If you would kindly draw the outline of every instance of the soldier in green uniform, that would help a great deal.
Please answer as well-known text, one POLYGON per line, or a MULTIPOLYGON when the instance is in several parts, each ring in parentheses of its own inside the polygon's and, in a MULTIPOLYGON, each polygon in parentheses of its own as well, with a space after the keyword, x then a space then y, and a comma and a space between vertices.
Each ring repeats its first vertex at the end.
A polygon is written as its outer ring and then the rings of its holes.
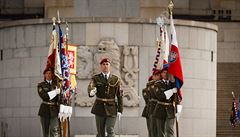
POLYGON ((105 128, 107 132, 107 137, 113 137, 115 136, 114 132, 114 128, 117 116, 121 116, 123 109, 123 97, 121 86, 121 82, 120 78, 110 73, 110 60, 107 58, 105 58, 100 61, 100 65, 101 73, 94 75, 91 80, 89 84, 88 89, 89 97, 92 97, 96 95, 96 99, 91 111, 91 113, 95 114, 96 123, 97 131, 97 137, 105 137, 105 128), (116 100, 114 99, 117 98, 116 100))
POLYGON ((155 107, 156 103, 153 99, 155 90, 155 84, 160 78, 160 72, 159 70, 155 70, 153 73, 153 75, 148 79, 148 83, 146 84, 146 88, 144 88, 142 92, 143 96, 144 99, 146 104, 143 111, 142 116, 146 118, 147 125, 148 131, 148 136, 151 137, 156 137, 157 135, 156 120, 152 117, 152 113, 155 107))
POLYGON ((60 131, 58 118, 59 108, 58 97, 60 92, 59 87, 59 86, 54 78, 53 80, 53 70, 52 68, 48 68, 44 70, 44 81, 38 84, 37 89, 38 89, 38 93, 42 100, 42 103, 41 103, 38 115, 40 116, 41 125, 42 125, 43 136, 46 137, 59 137, 59 129, 60 131))
POLYGON ((157 125, 157 129, 158 137, 174 137, 175 135, 174 131, 175 117, 175 106, 178 102, 179 103, 176 99, 177 90, 175 87, 174 79, 172 77, 170 81, 167 68, 165 68, 161 70, 161 75, 162 79, 156 83, 156 89, 155 96, 157 100, 157 104, 153 112, 153 117, 157 118, 156 119, 157 125))

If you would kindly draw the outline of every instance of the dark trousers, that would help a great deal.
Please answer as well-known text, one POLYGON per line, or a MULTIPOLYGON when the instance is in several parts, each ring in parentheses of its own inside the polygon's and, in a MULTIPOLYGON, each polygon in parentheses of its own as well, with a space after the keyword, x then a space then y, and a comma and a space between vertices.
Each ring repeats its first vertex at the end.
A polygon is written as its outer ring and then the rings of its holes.
POLYGON ((149 116, 150 128, 150 137, 158 137, 157 130, 157 125, 156 118, 151 115, 149 116))
POLYGON ((47 118, 45 117, 40 117, 40 119, 42 127, 43 137, 59 137, 59 133, 60 131, 58 117, 47 118))
POLYGON ((95 116, 97 131, 97 137, 105 137, 105 128, 107 132, 107 137, 113 137, 115 136, 114 129, 115 123, 116 121, 116 117, 104 117, 96 115, 95 116))
POLYGON ((148 137, 152 137, 151 134, 151 126, 150 128, 151 124, 150 119, 149 117, 146 117, 147 128, 148 132, 148 137))
POLYGON ((157 129, 158 137, 175 137, 174 127, 175 123, 175 118, 171 119, 168 118, 164 119, 157 119, 156 117, 157 129))

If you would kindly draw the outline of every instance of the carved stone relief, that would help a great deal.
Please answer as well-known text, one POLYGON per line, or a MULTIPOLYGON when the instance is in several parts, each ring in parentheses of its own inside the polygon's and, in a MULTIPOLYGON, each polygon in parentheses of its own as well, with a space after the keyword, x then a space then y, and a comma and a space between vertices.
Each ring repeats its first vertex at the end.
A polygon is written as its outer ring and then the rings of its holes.
MULTIPOLYGON (((115 42, 113 39, 104 39, 106 40, 101 40, 96 48, 91 52, 89 48, 87 47, 83 47, 79 48, 78 53, 79 63, 77 67, 79 68, 78 71, 77 77, 81 80, 82 79, 90 79, 93 74, 95 74, 99 73, 99 61, 103 58, 109 58, 111 61, 111 73, 112 73, 122 78, 123 84, 124 97, 123 100, 124 106, 133 107, 138 106, 140 98, 139 97, 137 92, 137 88, 138 70, 139 72, 138 65, 138 47, 134 46, 124 46, 122 51, 122 58, 121 55, 121 51, 119 47, 115 42), (122 59, 124 60, 120 61, 121 57, 122 59), (120 63, 124 63, 121 66, 120 63), (119 67, 122 66, 122 68, 119 67)), ((94 101, 94 98, 89 98, 86 94, 84 95, 83 93, 79 93, 76 98, 76 102, 75 102, 78 106, 87 107, 92 106, 94 101)), ((87 92, 87 88, 84 88, 83 92, 87 92)))
POLYGON ((93 58, 92 53, 90 50, 90 48, 86 46, 79 46, 77 53, 77 73, 76 75, 78 79, 87 79, 91 78, 92 74, 93 66, 93 61, 92 63, 93 58))
POLYGON ((89 98, 89 96, 85 95, 84 96, 81 92, 76 95, 75 104, 78 106, 85 107, 89 107, 93 106, 93 105, 95 98, 89 98))
POLYGON ((138 77, 138 70, 139 72, 138 65, 138 47, 131 46, 124 46, 123 51, 123 58, 124 64, 122 69, 124 77, 123 76, 124 87, 123 85, 124 95, 124 101, 123 99, 124 106, 129 106, 129 107, 133 106, 137 106, 139 103, 140 98, 138 95, 136 88, 136 84, 138 77))

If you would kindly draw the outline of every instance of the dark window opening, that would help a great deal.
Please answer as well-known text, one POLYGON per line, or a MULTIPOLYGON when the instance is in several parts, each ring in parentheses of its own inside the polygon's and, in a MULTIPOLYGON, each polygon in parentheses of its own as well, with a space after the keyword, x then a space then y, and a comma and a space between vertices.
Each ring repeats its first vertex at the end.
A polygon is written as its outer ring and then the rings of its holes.
POLYGON ((213 51, 211 51, 211 62, 213 62, 213 51))
POLYGON ((0 59, 2 62, 3 58, 3 50, 0 50, 0 59))

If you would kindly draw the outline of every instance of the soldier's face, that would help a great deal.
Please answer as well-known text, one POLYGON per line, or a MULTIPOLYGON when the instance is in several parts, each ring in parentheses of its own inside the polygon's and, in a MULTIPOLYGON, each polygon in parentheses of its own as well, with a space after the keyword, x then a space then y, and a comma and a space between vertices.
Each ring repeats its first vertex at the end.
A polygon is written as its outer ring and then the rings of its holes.
POLYGON ((103 62, 101 65, 101 71, 105 73, 108 73, 110 70, 110 63, 108 62, 103 62))
POLYGON ((158 75, 154 75, 153 78, 155 80, 160 80, 161 76, 160 74, 156 74, 158 75))
POLYGON ((161 77, 165 80, 169 79, 168 78, 168 71, 167 70, 163 70, 161 73, 161 77))
POLYGON ((52 72, 51 71, 47 71, 44 75, 47 81, 48 80, 52 80, 52 72))

